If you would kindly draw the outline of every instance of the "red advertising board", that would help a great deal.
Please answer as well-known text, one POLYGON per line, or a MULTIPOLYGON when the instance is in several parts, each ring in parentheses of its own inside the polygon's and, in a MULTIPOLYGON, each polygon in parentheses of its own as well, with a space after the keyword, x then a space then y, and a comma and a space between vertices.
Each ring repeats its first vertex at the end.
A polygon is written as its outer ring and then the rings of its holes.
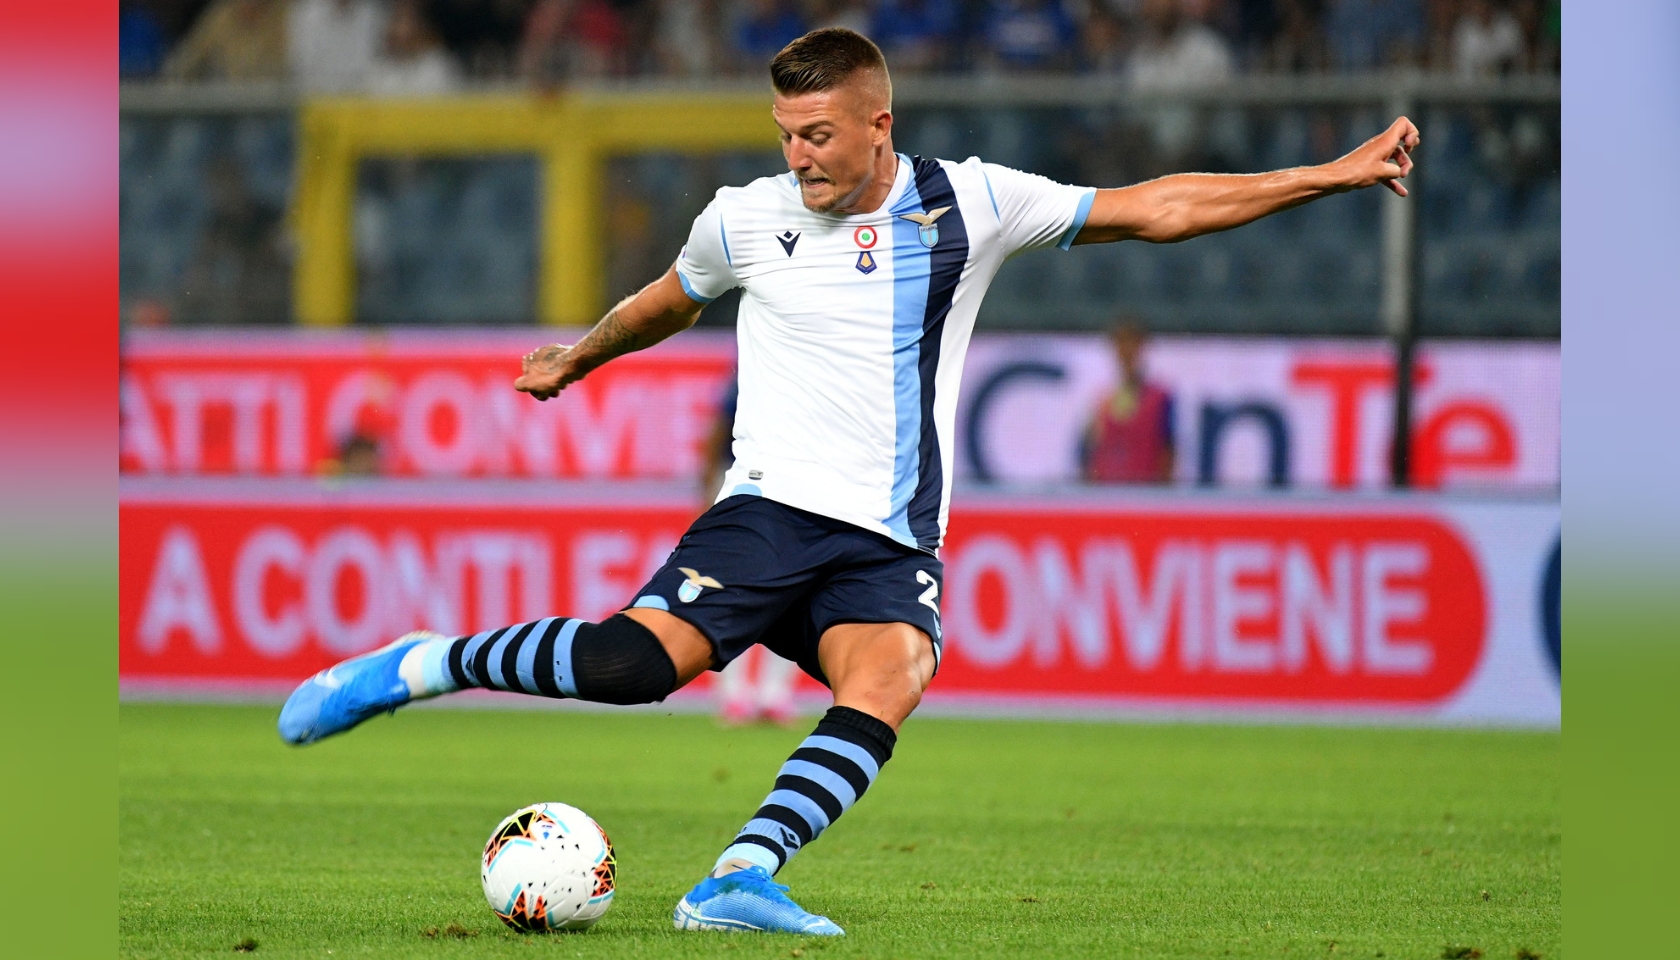
MULTIPOLYGON (((1548 722, 1558 709, 1557 692, 1537 639, 1537 572, 1557 536, 1555 503, 1502 509, 1420 501, 1219 501, 1161 498, 1018 501, 960 497, 952 513, 942 608, 947 650, 929 703, 948 702, 1390 710, 1548 722)), ((458 634, 559 613, 598 620, 622 606, 665 557, 697 508, 677 487, 656 495, 595 487, 565 490, 378 482, 334 488, 308 483, 146 485, 129 483, 122 507, 120 640, 122 680, 263 684, 276 689, 418 626, 458 634)))
POLYGON ((1147 511, 993 509, 964 512, 946 552, 944 622, 953 639, 945 682, 974 692, 1110 695, 1280 701, 1416 704, 1437 703, 1462 687, 1481 656, 1486 626, 1485 586, 1465 539, 1436 517, 1367 512, 1312 515, 1189 512, 1170 508, 1147 511))
POLYGON ((346 443, 361 437, 380 451, 379 473, 386 476, 668 479, 699 476, 701 455, 734 363, 733 337, 694 337, 619 359, 569 388, 560 402, 539 403, 512 389, 522 354, 565 331, 366 335, 229 335, 141 337, 125 345, 121 389, 121 470, 129 474, 293 476, 333 473, 346 443))

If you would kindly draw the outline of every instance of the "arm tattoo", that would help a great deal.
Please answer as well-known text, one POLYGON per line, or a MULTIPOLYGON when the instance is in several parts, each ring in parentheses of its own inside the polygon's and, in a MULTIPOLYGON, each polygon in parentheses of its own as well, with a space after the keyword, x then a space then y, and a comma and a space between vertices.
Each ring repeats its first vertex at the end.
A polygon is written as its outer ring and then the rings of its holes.
POLYGON ((572 353, 591 369, 624 354, 644 349, 658 342, 658 338, 650 337, 633 330, 618 319, 616 309, 608 312, 584 338, 572 348, 572 353))

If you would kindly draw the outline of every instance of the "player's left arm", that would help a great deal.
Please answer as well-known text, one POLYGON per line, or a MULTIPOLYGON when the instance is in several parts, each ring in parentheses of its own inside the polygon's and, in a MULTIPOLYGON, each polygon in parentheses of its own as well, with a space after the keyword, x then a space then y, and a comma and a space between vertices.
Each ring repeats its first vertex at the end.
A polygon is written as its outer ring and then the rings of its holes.
POLYGON ((1325 196, 1383 184, 1404 198, 1408 192, 1400 182, 1414 166, 1409 153, 1419 144, 1419 131, 1409 119, 1401 116, 1386 130, 1343 157, 1321 165, 1246 175, 1198 174, 1173 175, 1123 188, 1097 191, 1085 223, 1073 242, 1078 245, 1135 239, 1158 243, 1171 243, 1236 227, 1325 196))
POLYGON ((539 348, 522 358, 522 374, 514 383, 515 389, 528 393, 539 400, 546 400, 559 394, 565 387, 618 356, 648 348, 694 324, 705 304, 687 295, 674 267, 657 280, 623 300, 605 315, 585 337, 572 346, 553 344, 539 348))

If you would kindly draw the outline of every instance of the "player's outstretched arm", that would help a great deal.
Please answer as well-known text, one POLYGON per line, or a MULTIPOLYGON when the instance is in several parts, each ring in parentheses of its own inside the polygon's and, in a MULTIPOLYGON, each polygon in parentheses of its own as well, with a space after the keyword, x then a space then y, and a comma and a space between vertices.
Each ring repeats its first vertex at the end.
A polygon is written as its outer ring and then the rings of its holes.
POLYGON ((1073 242, 1077 244, 1111 242, 1133 239, 1168 244, 1236 227, 1325 196, 1383 184, 1402 197, 1408 193, 1400 182, 1413 168, 1410 152, 1420 141, 1418 129, 1408 118, 1400 117, 1388 129, 1339 159, 1322 165, 1246 175, 1178 174, 1123 188, 1097 191, 1085 224, 1073 242))
POLYGON ((583 339, 571 346, 555 344, 539 348, 522 358, 522 374, 514 383, 515 389, 528 393, 539 400, 547 400, 603 364, 623 354, 645 349, 693 325, 704 305, 692 299, 685 293, 673 267, 657 280, 623 300, 605 315, 583 339))

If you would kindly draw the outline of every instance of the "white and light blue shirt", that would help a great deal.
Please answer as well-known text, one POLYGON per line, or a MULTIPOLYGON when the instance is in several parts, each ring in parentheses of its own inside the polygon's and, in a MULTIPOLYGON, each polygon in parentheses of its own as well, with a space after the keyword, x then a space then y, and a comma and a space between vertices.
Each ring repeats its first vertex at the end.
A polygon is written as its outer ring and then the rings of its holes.
POLYGON ((888 535, 899 542, 931 552, 944 540, 953 470, 953 432, 963 361, 984 292, 1005 260, 1024 249, 1071 245, 1087 217, 1095 192, 971 158, 964 163, 900 156, 895 183, 879 211, 856 215, 818 214, 804 208, 793 173, 760 179, 742 188, 722 188, 695 223, 675 266, 685 292, 706 303, 733 288, 743 289, 738 316, 739 394, 731 466, 717 498, 749 493, 888 535))

